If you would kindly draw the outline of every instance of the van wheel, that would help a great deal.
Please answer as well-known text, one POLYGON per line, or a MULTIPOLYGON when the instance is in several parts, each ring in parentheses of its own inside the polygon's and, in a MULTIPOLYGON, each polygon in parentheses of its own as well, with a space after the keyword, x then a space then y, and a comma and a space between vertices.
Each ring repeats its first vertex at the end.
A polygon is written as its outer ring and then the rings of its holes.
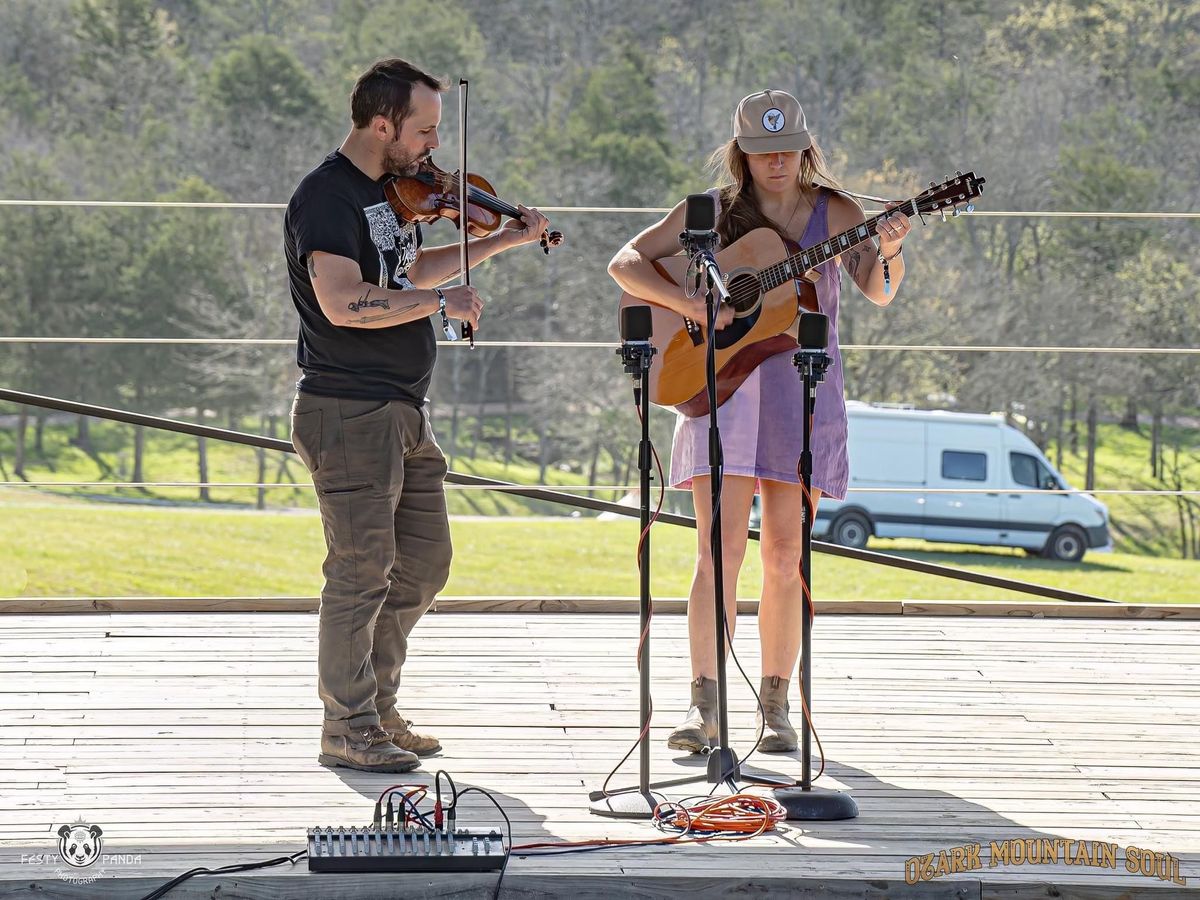
POLYGON ((870 525, 866 518, 859 513, 849 512, 838 516, 831 527, 830 533, 833 543, 857 549, 862 549, 866 547, 871 531, 870 525))
POLYGON ((1072 562, 1079 562, 1083 557, 1087 549, 1087 541, 1086 536, 1077 526, 1065 525, 1056 529, 1049 538, 1042 552, 1043 556, 1050 559, 1072 562))

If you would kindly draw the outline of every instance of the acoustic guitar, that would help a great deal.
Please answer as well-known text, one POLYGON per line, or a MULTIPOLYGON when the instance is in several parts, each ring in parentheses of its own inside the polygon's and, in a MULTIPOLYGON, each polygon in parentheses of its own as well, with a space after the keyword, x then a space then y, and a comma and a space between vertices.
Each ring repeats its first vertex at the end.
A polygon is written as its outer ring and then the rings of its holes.
MULTIPOLYGON (((717 405, 723 404, 764 359, 799 345, 788 331, 801 310, 818 311, 814 285, 820 275, 817 266, 873 238, 884 213, 789 256, 783 237, 770 228, 755 229, 715 254, 736 314, 732 323, 715 334, 715 366, 717 373, 717 405), (799 296, 794 280, 803 280, 799 296)), ((649 373, 650 400, 658 405, 674 407, 689 417, 709 414, 705 360, 707 325, 625 292, 619 306, 649 306, 652 318, 651 343, 658 349, 649 373)), ((955 216, 981 194, 985 180, 970 172, 943 181, 892 209, 924 222, 926 215, 955 216)), ((682 284, 690 266, 689 258, 681 254, 654 261, 656 271, 675 284, 682 284)))

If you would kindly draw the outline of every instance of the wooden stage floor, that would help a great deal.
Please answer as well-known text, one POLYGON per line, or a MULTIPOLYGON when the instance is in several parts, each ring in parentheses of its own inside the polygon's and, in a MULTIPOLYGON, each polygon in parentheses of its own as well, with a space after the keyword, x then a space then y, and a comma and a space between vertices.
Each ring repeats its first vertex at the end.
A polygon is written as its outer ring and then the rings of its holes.
MULTIPOLYGON (((394 780, 428 780, 437 768, 493 792, 512 818, 517 842, 658 836, 649 824, 597 818, 588 812, 587 798, 637 733, 636 616, 596 614, 434 613, 416 631, 406 678, 409 717, 442 740, 446 750, 417 773, 398 777, 325 769, 316 763, 320 710, 314 689, 316 616, 296 613, 99 613, 0 616, 0 898, 137 898, 184 869, 251 861, 303 849, 306 827, 368 824, 375 795, 394 780), (130 855, 103 866, 105 878, 83 886, 59 879, 55 829, 81 818, 103 828, 104 853, 130 855)), ((814 688, 817 727, 830 761, 821 785, 850 789, 862 812, 853 821, 801 824, 745 843, 597 852, 512 860, 504 882, 506 897, 809 896, 831 897, 1090 898, 1190 895, 1200 883, 1200 622, 825 615, 816 622, 814 688), (1117 870, 1063 863, 990 865, 990 844, 1032 837, 1117 844, 1117 870), (906 859, 978 842, 983 869, 907 886, 906 859), (1187 887, 1125 871, 1130 846, 1173 855, 1187 887)), ((167 897, 358 898, 491 896, 495 876, 319 875, 300 865, 240 875, 193 878, 167 897)), ((696 774, 700 763, 667 750, 664 737, 687 707, 685 618, 664 614, 654 620, 654 778, 696 774)), ((752 696, 731 664, 732 738, 741 753, 753 740, 752 696)), ((735 647, 757 683, 756 619, 742 616, 735 647)), ((459 827, 487 827, 500 821, 484 800, 464 798, 459 827)), ((749 764, 797 775, 798 757, 755 757, 749 764)), ((636 780, 636 768, 627 763, 614 785, 636 780)))

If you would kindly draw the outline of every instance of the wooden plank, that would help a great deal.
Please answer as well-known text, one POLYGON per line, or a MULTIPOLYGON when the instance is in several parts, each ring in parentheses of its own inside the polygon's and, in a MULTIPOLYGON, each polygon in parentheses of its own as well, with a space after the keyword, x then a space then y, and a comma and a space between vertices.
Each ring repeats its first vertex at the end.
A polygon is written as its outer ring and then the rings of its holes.
MULTIPOLYGON (((815 603, 817 614, 1001 617, 1040 617, 1051 618, 1200 620, 1200 604, 1188 603, 1173 604, 1081 603, 1027 601, 938 601, 918 600, 888 601, 817 599, 815 603)), ((36 597, 0 598, 0 614, 150 612, 183 613, 254 612, 315 612, 320 604, 318 597, 183 597, 131 596, 127 597, 36 597)), ((541 613, 637 613, 640 601, 635 597, 607 596, 462 596, 439 597, 434 613, 541 613)), ((659 598, 655 600, 655 613, 674 616, 686 612, 687 598, 659 598)), ((758 600, 738 600, 738 614, 757 614, 758 600)))
MULTIPOLYGON (((643 877, 663 894, 699 894, 765 873, 774 881, 755 890, 874 896, 974 896, 996 888, 1047 897, 1047 884, 1063 892, 1110 889, 1138 896, 1155 884, 1131 875, 1055 865, 988 870, 985 877, 904 886, 905 859, 964 843, 1010 837, 1069 837, 1169 850, 1200 874, 1200 751, 1193 742, 1200 712, 1200 629, 1188 621, 992 618, 983 630, 967 616, 820 617, 814 637, 814 710, 830 769, 821 784, 848 789, 861 806, 857 820, 809 823, 738 845, 617 850, 561 857, 514 859, 513 878, 552 878, 581 896, 628 895, 643 877)), ((309 613, 181 613, 11 615, 0 642, 0 725, 0 898, 37 884, 38 896, 57 896, 18 861, 21 852, 53 850, 55 825, 83 814, 105 827, 110 849, 143 848, 147 854, 139 879, 104 883, 111 896, 140 896, 172 872, 296 848, 307 825, 366 822, 375 796, 394 777, 324 769, 314 761, 321 712, 313 684, 316 618, 309 613)), ((468 612, 425 618, 414 635, 404 684, 408 714, 443 739, 446 751, 403 779, 428 784, 433 768, 448 768, 459 781, 492 789, 511 814, 518 841, 657 836, 646 824, 593 818, 585 800, 626 750, 637 731, 636 623, 628 617, 571 613, 519 616, 468 612)), ((655 777, 700 774, 706 761, 668 751, 663 740, 688 701, 685 620, 668 617, 655 624, 653 678, 656 707, 651 758, 655 777)), ((249 897, 326 897, 331 883, 299 871, 249 874, 221 889, 249 897)), ((753 742, 754 701, 744 683, 732 678, 730 736, 739 749, 753 742)), ((733 646, 755 679, 760 654, 754 619, 743 618, 733 646)), ((796 754, 751 759, 748 767, 799 774, 796 754)), ((461 810, 481 822, 499 821, 485 799, 471 796, 461 810)), ((211 896, 217 882, 195 881, 181 896, 211 896)), ((438 896, 440 881, 414 881, 415 896, 438 896)), ((612 783, 635 780, 628 763, 612 783)))
POLYGON ((902 606, 903 615, 1012 617, 1023 618, 1037 617, 1054 618, 1200 620, 1200 603, 1150 605, 1121 603, 1053 602, 1025 601, 1016 602, 982 601, 938 601, 904 600, 902 606))

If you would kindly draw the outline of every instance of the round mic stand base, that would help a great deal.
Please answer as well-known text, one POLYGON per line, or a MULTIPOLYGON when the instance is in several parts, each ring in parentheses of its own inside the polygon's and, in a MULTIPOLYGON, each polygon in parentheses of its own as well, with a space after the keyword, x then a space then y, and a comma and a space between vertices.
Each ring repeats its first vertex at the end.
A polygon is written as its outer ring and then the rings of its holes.
POLYGON ((789 787, 791 788, 778 788, 773 791, 774 798, 787 810, 787 820, 830 821, 857 818, 859 811, 856 802, 850 795, 842 792, 818 788, 789 787))
POLYGON ((626 819, 651 819, 656 806, 661 802, 650 793, 635 789, 621 793, 612 794, 590 803, 589 809, 592 814, 604 817, 626 819))

